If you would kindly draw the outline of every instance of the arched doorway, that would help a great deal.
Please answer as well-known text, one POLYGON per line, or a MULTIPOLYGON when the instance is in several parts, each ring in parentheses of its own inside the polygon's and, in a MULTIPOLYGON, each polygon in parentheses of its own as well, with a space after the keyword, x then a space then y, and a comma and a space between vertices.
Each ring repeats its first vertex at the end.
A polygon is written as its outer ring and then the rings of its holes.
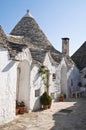
POLYGON ((61 93, 66 94, 66 97, 68 97, 68 93, 67 90, 68 92, 67 87, 67 69, 65 65, 63 65, 61 69, 61 93))
POLYGON ((27 112, 29 109, 29 94, 30 84, 29 86, 30 82, 30 67, 28 61, 25 60, 20 63, 19 64, 17 70, 17 86, 16 91, 17 89, 16 96, 16 100, 19 101, 24 101, 24 102, 26 106, 27 112))

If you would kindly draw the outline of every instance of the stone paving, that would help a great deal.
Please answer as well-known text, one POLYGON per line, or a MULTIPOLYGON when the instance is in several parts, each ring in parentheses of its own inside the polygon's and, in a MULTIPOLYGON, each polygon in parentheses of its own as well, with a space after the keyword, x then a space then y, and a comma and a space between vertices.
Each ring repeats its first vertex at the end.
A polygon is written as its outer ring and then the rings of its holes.
POLYGON ((9 123, 2 126, 0 126, 0 130, 86 130, 86 98, 80 98, 76 99, 69 99, 69 101, 59 102, 53 103, 51 109, 46 110, 42 111, 35 112, 29 113, 25 113, 27 114, 17 116, 15 120, 9 123), (58 112, 63 109, 64 109, 72 110, 72 112, 70 113, 58 112))

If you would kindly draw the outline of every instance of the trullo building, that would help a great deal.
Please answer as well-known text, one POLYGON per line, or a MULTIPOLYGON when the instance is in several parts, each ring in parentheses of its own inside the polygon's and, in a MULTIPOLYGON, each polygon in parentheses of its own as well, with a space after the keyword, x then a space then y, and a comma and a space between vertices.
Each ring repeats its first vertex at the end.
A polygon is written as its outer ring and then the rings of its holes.
MULTIPOLYGON (((62 38, 62 52, 60 52, 54 48, 41 29, 35 20, 30 14, 28 10, 26 14, 22 19, 21 19, 13 29, 9 35, 6 35, 3 30, 1 26, 0 27, 0 124, 10 121, 15 118, 16 113, 15 115, 16 100, 19 101, 24 101, 26 106, 27 112, 29 111, 36 110, 40 108, 40 104, 39 99, 45 90, 45 86, 44 85, 41 77, 38 73, 41 66, 45 66, 48 69, 49 73, 49 95, 51 95, 53 99, 53 101, 57 101, 58 96, 62 93, 66 94, 66 98, 70 97, 71 87, 73 90, 77 90, 77 85, 81 79, 80 78, 80 72, 79 68, 84 69, 86 65, 84 62, 82 66, 81 66, 72 60, 75 56, 71 59, 69 55, 69 38, 62 38)), ((83 44, 86 45, 86 43, 83 44)), ((79 63, 82 64, 82 62, 79 63)))

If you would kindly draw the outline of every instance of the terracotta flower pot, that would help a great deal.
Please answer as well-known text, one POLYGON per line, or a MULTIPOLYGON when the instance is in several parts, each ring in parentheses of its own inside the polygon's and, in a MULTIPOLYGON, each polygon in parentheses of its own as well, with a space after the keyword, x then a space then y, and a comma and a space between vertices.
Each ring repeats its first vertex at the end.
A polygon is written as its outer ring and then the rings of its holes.
POLYGON ((19 114, 19 108, 16 108, 16 115, 19 114))
POLYGON ((43 110, 47 110, 48 109, 48 105, 43 105, 43 110))
POLYGON ((52 104, 48 105, 48 109, 52 108, 51 107, 51 105, 52 104))
POLYGON ((63 101, 65 99, 63 97, 59 97, 59 101, 63 101))
POLYGON ((20 114, 24 114, 25 110, 25 106, 21 106, 20 108, 19 106, 19 112, 20 114))

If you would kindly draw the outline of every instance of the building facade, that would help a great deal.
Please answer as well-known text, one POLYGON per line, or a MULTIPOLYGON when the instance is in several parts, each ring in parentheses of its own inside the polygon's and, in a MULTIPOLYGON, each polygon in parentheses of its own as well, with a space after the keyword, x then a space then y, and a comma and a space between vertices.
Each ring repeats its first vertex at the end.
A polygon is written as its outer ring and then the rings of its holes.
POLYGON ((23 18, 22 18, 14 28, 9 35, 6 35, 3 30, 1 26, 0 27, 0 85, 1 83, 0 90, 0 124, 2 124, 10 121, 14 119, 16 115, 16 101, 24 101, 25 103, 27 112, 37 110, 40 108, 40 97, 43 93, 45 91, 45 87, 43 83, 42 79, 38 72, 41 66, 46 66, 49 71, 49 95, 51 95, 53 99, 53 101, 57 101, 59 95, 62 93, 66 94, 67 99, 69 96, 70 98, 71 90, 72 89, 76 91, 78 89, 78 85, 77 85, 81 79, 80 71, 76 65, 73 60, 69 55, 69 38, 62 38, 62 52, 60 52, 53 47, 53 46, 47 38, 35 20, 30 14, 28 10, 26 14, 23 18))

